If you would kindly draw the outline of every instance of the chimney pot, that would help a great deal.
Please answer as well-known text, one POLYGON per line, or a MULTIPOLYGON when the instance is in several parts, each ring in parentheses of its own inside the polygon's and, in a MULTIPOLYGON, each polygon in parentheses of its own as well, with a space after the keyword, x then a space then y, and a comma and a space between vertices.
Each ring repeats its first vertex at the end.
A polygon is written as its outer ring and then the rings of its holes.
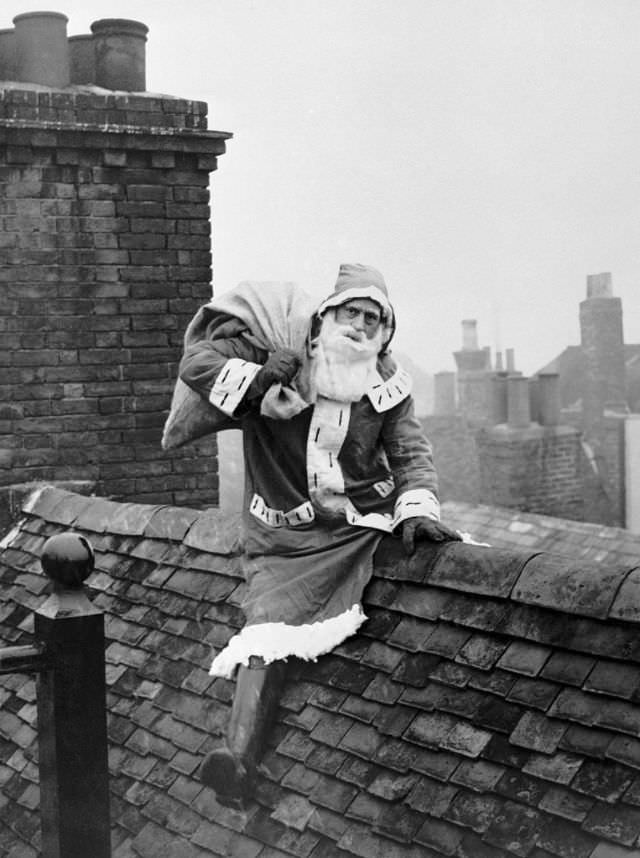
POLYGON ((463 350, 478 350, 477 325, 477 320, 462 320, 463 336, 463 350))
POLYGON ((15 35, 14 28, 0 29, 0 80, 14 81, 17 80, 16 58, 15 35))
POLYGON ((513 348, 508 348, 510 349, 506 349, 506 371, 510 373, 515 372, 515 354, 513 348))
POLYGON ((148 27, 141 22, 125 19, 102 19, 92 23, 91 28, 95 42, 95 84, 106 89, 134 92, 141 92, 146 90, 146 65, 145 44, 147 39, 148 27))
POLYGON ((529 377, 518 375, 510 375, 507 380, 507 399, 508 423, 511 428, 524 428, 529 426, 531 422, 530 412, 529 377))
POLYGON ((72 84, 93 84, 95 81, 95 52, 94 39, 91 33, 69 37, 70 65, 70 78, 72 84))
POLYGON ((546 426, 557 426, 560 422, 561 403, 560 398, 559 373, 540 373, 538 376, 538 398, 539 420, 540 424, 546 426))
POLYGON ((608 272, 587 276, 587 298, 592 298, 613 297, 612 280, 612 275, 608 272))
POLYGON ((66 28, 68 17, 60 13, 48 11, 38 11, 20 14, 13 19, 15 30, 16 75, 19 81, 59 88, 67 87, 70 81, 69 64, 69 49, 66 28))

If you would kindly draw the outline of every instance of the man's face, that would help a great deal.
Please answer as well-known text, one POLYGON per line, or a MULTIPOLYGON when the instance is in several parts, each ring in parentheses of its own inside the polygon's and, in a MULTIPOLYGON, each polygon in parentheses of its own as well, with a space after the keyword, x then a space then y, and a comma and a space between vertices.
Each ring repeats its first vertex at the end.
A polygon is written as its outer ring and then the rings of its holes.
POLYGON ((361 333, 368 339, 372 339, 376 334, 379 328, 381 320, 381 310, 377 303, 367 298, 354 298, 336 308, 335 314, 336 320, 339 324, 352 326, 353 330, 361 333))

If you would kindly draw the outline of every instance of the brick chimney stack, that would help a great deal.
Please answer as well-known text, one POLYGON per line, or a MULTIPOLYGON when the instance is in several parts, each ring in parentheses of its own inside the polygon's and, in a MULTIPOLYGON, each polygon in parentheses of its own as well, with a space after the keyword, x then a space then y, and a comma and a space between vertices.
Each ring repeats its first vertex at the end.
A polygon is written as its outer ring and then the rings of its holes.
POLYGON ((583 405, 584 428, 587 435, 598 434, 601 430, 603 419, 606 411, 627 413, 622 307, 621 299, 613 295, 611 273, 602 273, 587 276, 587 298, 580 303, 580 318, 581 342, 586 364, 586 375, 583 405))
POLYGON ((146 25, 133 21, 106 19, 93 23, 91 34, 66 38, 67 17, 58 13, 28 13, 14 18, 15 27, 0 31, 0 327, 3 333, 0 349, 0 488, 37 481, 88 481, 98 493, 120 499, 199 506, 217 502, 217 466, 214 440, 167 453, 161 450, 160 440, 182 349, 183 332, 197 308, 211 298, 209 175, 231 134, 207 130, 207 104, 145 92, 146 25))
POLYGON ((453 353, 458 371, 458 397, 459 409, 463 415, 473 422, 482 422, 488 419, 491 412, 491 390, 490 386, 491 360, 490 348, 479 348, 478 343, 477 324, 476 320, 467 319, 462 321, 462 349, 453 353))

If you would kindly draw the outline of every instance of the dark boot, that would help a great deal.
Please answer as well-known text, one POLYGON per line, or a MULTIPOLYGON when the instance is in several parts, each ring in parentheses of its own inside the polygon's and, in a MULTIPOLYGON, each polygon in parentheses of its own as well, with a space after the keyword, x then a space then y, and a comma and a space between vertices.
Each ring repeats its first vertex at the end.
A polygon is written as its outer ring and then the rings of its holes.
POLYGON ((199 772, 201 781, 215 790, 218 802, 228 806, 239 808, 246 804, 252 793, 257 766, 262 755, 265 737, 270 726, 279 700, 285 672, 285 662, 278 661, 265 666, 262 659, 252 658, 249 667, 239 665, 234 699, 224 746, 209 753, 201 764, 199 772))

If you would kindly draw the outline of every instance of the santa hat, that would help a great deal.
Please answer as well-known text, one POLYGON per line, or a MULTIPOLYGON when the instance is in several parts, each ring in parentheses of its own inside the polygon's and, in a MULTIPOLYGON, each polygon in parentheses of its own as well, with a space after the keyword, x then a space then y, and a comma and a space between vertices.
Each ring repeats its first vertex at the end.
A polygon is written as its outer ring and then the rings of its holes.
POLYGON ((312 324, 312 338, 317 334, 321 318, 326 311, 331 308, 336 308, 353 299, 364 298, 374 301, 381 309, 381 321, 387 331, 383 338, 383 351, 387 348, 395 330, 395 320, 393 308, 389 301, 387 287, 381 272, 370 266, 357 263, 350 264, 346 263, 340 266, 337 280, 332 294, 321 303, 314 315, 314 324, 312 324))
POLYGON ((320 316, 328 309, 337 307, 353 299, 362 298, 370 299, 379 305, 382 311, 383 320, 387 325, 393 318, 393 310, 388 298, 388 291, 382 274, 376 269, 369 265, 357 264, 341 264, 333 294, 323 301, 317 311, 320 316))

